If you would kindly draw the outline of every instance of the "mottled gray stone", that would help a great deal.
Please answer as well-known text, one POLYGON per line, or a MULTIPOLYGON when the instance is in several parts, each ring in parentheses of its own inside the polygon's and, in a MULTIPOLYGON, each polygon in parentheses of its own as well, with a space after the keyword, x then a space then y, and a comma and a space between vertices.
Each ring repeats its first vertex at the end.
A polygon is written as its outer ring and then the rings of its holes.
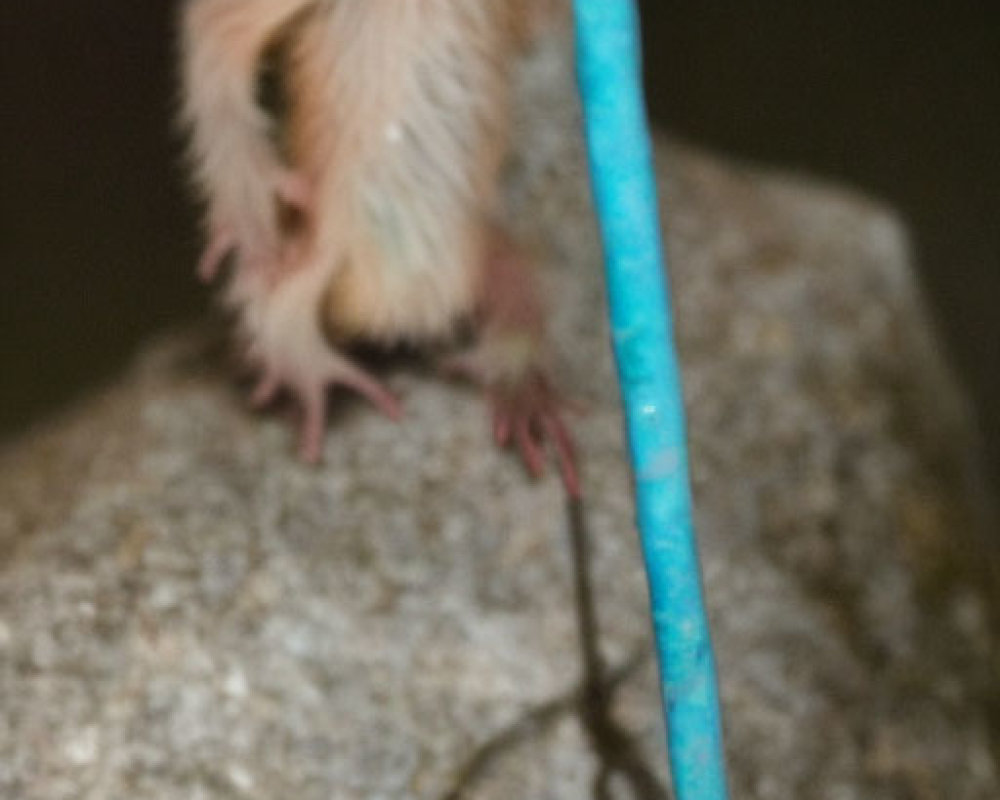
MULTIPOLYGON (((248 414, 217 354, 214 335, 193 330, 151 344, 114 386, 4 450, 0 462, 0 797, 20 800, 446 798, 581 798, 590 796, 598 761, 576 709, 581 679, 566 511, 556 479, 530 484, 515 461, 492 448, 481 398, 418 367, 392 370, 389 383, 405 399, 406 421, 395 426, 352 399, 344 401, 330 432, 322 469, 297 464, 282 420, 248 414)), ((700 535, 723 686, 734 797, 767 800, 986 800, 999 795, 984 703, 991 698, 986 613, 957 559, 974 504, 966 411, 930 335, 915 289, 904 231, 885 208, 839 189, 741 167, 675 145, 659 152, 689 408, 700 535)), ((574 424, 582 453, 602 649, 610 670, 619 672, 613 713, 664 781, 662 730, 602 298, 599 259, 566 63, 554 49, 533 63, 518 172, 511 183, 520 225, 549 251, 554 336, 566 390, 589 408, 574 424)), ((631 797, 619 775, 611 783, 613 797, 631 797)))

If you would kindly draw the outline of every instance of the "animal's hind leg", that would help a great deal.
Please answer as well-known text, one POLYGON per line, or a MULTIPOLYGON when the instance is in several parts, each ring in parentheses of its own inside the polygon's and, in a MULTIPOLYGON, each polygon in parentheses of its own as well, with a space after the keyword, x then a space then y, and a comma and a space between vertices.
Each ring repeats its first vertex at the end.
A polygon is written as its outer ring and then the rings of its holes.
POLYGON ((496 228, 492 231, 483 269, 479 295, 480 340, 473 349, 450 360, 445 367, 471 378, 485 388, 492 410, 494 438, 500 446, 516 448, 529 471, 536 476, 544 471, 546 444, 551 447, 568 491, 575 497, 581 493, 573 440, 564 418, 568 404, 552 383, 545 356, 544 329, 545 311, 531 259, 504 229, 496 228))

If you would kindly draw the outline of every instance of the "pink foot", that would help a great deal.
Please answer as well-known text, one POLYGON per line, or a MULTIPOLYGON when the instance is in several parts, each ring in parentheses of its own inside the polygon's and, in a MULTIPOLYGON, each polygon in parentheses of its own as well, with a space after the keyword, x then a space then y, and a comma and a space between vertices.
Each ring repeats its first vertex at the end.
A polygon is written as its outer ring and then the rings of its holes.
POLYGON ((265 372, 251 394, 250 402, 252 407, 259 410, 272 403, 282 390, 287 390, 299 407, 301 413, 298 437, 298 451, 301 459, 311 465, 321 462, 326 429, 328 401, 328 390, 335 386, 342 386, 352 390, 363 396, 379 410, 394 421, 398 421, 402 415, 402 408, 397 398, 379 381, 364 370, 346 361, 338 365, 336 374, 324 380, 292 380, 282 379, 277 372, 265 372))
POLYGON ((302 407, 302 417, 299 434, 299 456, 305 463, 316 464, 321 461, 327 421, 327 387, 334 385, 344 386, 356 392, 364 397, 381 412, 394 421, 398 421, 402 415, 402 408, 396 397, 392 394, 377 380, 368 373, 354 366, 351 370, 324 385, 305 388, 296 393, 302 407))
POLYGON ((553 449, 566 490, 574 498, 582 497, 573 438, 562 418, 562 410, 566 405, 557 395, 546 378, 538 372, 532 372, 515 385, 496 387, 490 391, 493 410, 493 432, 497 444, 503 447, 515 446, 529 471, 535 477, 539 477, 545 470, 545 442, 553 449))

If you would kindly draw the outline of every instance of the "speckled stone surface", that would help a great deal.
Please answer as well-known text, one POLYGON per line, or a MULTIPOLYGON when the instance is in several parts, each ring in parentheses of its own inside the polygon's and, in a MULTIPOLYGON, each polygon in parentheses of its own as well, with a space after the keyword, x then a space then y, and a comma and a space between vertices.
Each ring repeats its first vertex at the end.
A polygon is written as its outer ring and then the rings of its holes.
MULTIPOLYGON (((589 797, 604 753, 587 734, 577 707, 582 680, 566 508, 556 479, 529 484, 516 461, 492 448, 482 398, 418 365, 389 371, 389 383, 405 400, 406 420, 395 426, 352 399, 340 404, 319 470, 296 464, 282 419, 248 414, 211 333, 190 330, 151 344, 115 385, 5 449, 0 457, 0 797, 15 800, 372 800, 376 798, 577 800, 589 797)), ((974 502, 965 407, 937 351, 915 292, 904 232, 891 212, 845 191, 736 166, 675 145, 659 151, 690 419, 700 537, 723 686, 733 797, 767 800, 988 800, 1000 796, 987 730, 989 638, 984 608, 957 571, 974 502)), ((519 226, 544 248, 562 386, 588 409, 574 424, 582 455, 601 651, 614 674, 612 712, 652 772, 665 782, 662 729, 602 300, 601 269, 565 52, 553 47, 528 72, 520 165, 510 187, 519 226)), ((631 791, 628 773, 610 781, 610 797, 656 796, 631 791)))

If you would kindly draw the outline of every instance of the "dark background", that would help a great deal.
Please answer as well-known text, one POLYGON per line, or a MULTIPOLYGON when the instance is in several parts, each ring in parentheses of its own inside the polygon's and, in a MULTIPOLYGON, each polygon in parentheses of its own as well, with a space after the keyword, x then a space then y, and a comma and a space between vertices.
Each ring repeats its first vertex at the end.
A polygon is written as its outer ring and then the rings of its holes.
MULTIPOLYGON (((978 401, 985 441, 1000 461, 1000 241, 1000 26, 994 0, 827 2, 760 0, 751 4, 687 3, 650 0, 643 5, 651 108, 656 118, 687 139, 744 157, 804 170, 862 187, 896 205, 914 226, 922 279, 956 366, 978 401)), ((170 130, 174 92, 173 0, 33 0, 0 3, 0 95, 4 112, 0 135, 0 435, 16 432, 100 380, 109 378, 150 333, 202 313, 208 302, 191 275, 198 244, 196 222, 179 167, 179 142, 170 130)))

